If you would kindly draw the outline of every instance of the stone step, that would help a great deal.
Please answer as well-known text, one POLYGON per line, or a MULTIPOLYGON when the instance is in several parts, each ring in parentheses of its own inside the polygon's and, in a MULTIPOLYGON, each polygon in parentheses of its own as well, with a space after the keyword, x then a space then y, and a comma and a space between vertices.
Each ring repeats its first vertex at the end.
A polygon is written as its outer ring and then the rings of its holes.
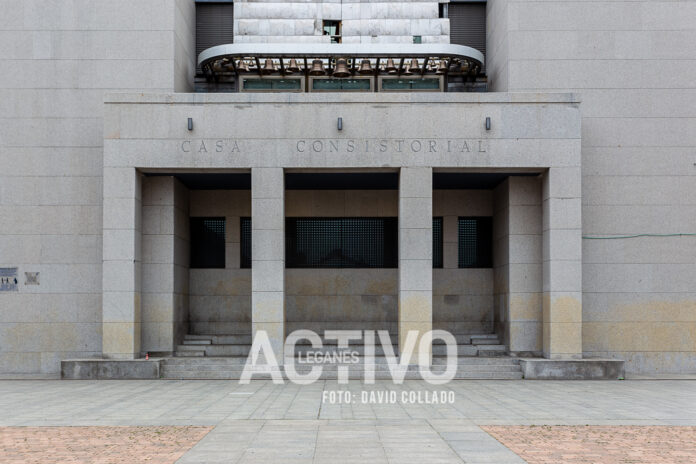
MULTIPOLYGON (((457 362, 460 365, 475 365, 482 364, 487 365, 494 364, 515 365, 519 365, 519 358, 513 358, 506 356, 504 352, 503 355, 494 359, 478 357, 458 357, 457 362)), ((441 365, 446 363, 446 357, 433 356, 432 361, 432 365, 441 365)))
MULTIPOLYGON (((487 350, 477 356, 459 356, 457 360, 457 364, 462 365, 494 364, 511 365, 519 365, 519 359, 506 356, 505 350, 487 350), (496 356, 496 359, 490 359, 490 356, 496 356)), ((210 365, 220 366, 237 365, 242 365, 246 363, 247 355, 227 356, 208 356, 206 353, 206 363, 210 365)), ((180 345, 178 351, 180 353, 191 351, 207 353, 199 346, 191 345, 180 345)), ((447 361, 446 356, 434 354, 432 360, 432 365, 444 365, 447 361)), ((375 356, 373 360, 374 364, 387 364, 387 359, 383 356, 375 356)), ((165 363, 175 362, 180 364, 186 361, 168 358, 165 363)), ((200 365, 201 360, 190 361, 192 367, 200 365)), ((365 360, 360 356, 358 363, 362 365, 365 360)), ((205 349, 213 349, 206 345, 205 349)), ((288 362, 287 357, 285 362, 288 362)))
POLYGON ((178 357, 204 357, 205 355, 205 351, 197 350, 185 350, 183 351, 179 351, 175 352, 175 356, 178 357))
POLYGON ((203 350, 205 356, 216 357, 241 356, 247 356, 250 350, 250 345, 224 345, 202 344, 185 344, 177 346, 177 352, 184 352, 192 350, 203 350))
POLYGON ((209 339, 184 339, 182 343, 184 344, 182 345, 211 345, 212 341, 209 339))
MULTIPOLYGON (((162 374, 164 379, 239 379, 242 371, 211 370, 205 371, 177 371, 164 369, 162 374)), ((506 380, 521 379, 522 375, 521 371, 500 371, 485 371, 458 371, 453 379, 477 379, 506 380)), ((375 371, 375 379, 382 380, 393 380, 389 371, 375 371)), ((320 379, 337 379, 338 375, 336 371, 323 370, 320 379)), ((404 375, 404 379, 423 379, 423 375, 417 371, 407 371, 404 375)), ((349 371, 348 379, 362 380, 364 375, 362 371, 355 372, 349 371)), ((251 378, 256 379, 270 378, 269 374, 254 374, 251 378)))
MULTIPOLYGON (((346 348, 339 349, 334 346, 325 346, 318 348, 314 348, 308 345, 296 345, 294 351, 295 355, 301 355, 305 356, 309 353, 321 353, 325 355, 344 352, 350 353, 355 352, 360 356, 364 355, 365 351, 364 345, 357 345, 346 348)), ((481 350, 492 351, 498 351, 507 352, 506 345, 492 344, 473 345, 465 344, 459 344, 457 347, 457 356, 477 356, 481 350)), ((447 346, 443 345, 433 344, 432 351, 432 355, 447 355, 447 346)), ((384 348, 380 345, 376 345, 374 351, 375 356, 385 356, 384 348)), ((396 347, 394 347, 394 352, 396 352, 396 347)))
POLYGON ((482 352, 493 352, 493 351, 497 352, 506 353, 507 351, 507 347, 506 345, 496 344, 491 344, 489 345, 477 345, 475 346, 478 351, 480 356, 481 351, 482 352))
POLYGON ((184 337, 184 343, 188 340, 210 340, 212 344, 246 344, 250 345, 252 343, 252 339, 251 335, 245 334, 216 335, 193 335, 189 334, 184 337))
POLYGON ((204 351, 206 345, 191 345, 187 344, 185 345, 177 345, 177 352, 190 351, 204 351))
MULTIPOLYGON (((240 374, 244 369, 244 365, 213 366, 207 365, 198 366, 186 365, 174 365, 170 364, 163 368, 168 372, 212 372, 217 371, 236 372, 240 374)), ((461 373, 470 372, 521 372, 520 365, 457 365, 457 372, 461 373)), ((375 364, 370 370, 377 372, 392 372, 386 364, 375 364)), ((349 372, 365 372, 365 365, 342 365, 348 368, 349 372)), ((322 365, 322 372, 337 372, 339 365, 322 365)), ((310 372, 312 366, 296 366, 295 370, 303 375, 310 372)), ((443 373, 446 366, 431 366, 431 371, 435 373, 443 373)), ((416 366, 409 366, 407 372, 418 372, 419 368, 416 366)), ((400 369, 396 366, 393 371, 398 372, 400 369)))
MULTIPOLYGON (((164 373, 162 378, 172 380, 176 379, 187 380, 205 380, 209 379, 218 380, 238 380, 241 375, 234 373, 229 373, 222 371, 212 371, 204 373, 164 373)), ((522 379, 522 372, 473 372, 454 375, 453 380, 518 380, 522 379)), ((404 375, 404 379, 409 380, 422 380, 423 376, 417 372, 409 372, 404 375)), ((321 380, 337 380, 338 374, 328 372, 323 374, 318 378, 321 380)), ((392 376, 387 373, 375 373, 375 380, 392 380, 392 376)), ((255 374, 251 377, 254 380, 270 379, 269 374, 255 374)), ((362 374, 349 374, 348 378, 352 380, 363 380, 362 374)))
MULTIPOLYGON (((300 355, 305 356, 309 353, 321 353, 325 355, 347 352, 348 354, 356 352, 361 356, 365 353, 365 349, 364 345, 351 345, 347 348, 339 348, 335 346, 325 346, 318 348, 314 348, 309 345, 296 345, 294 350, 295 356, 300 355)), ((374 352, 375 356, 384 356, 384 348, 380 345, 376 345, 374 348, 374 352)))
POLYGON ((494 333, 487 333, 483 334, 469 334, 470 338, 475 339, 473 338, 484 339, 494 339, 498 338, 498 335, 494 333))
MULTIPOLYGON (((187 334, 184 338, 183 344, 209 344, 244 344, 251 344, 252 338, 250 334, 235 334, 221 335, 211 334, 207 335, 199 334, 187 334)), ((465 334, 455 333, 454 336, 459 345, 472 344, 499 344, 499 337, 495 334, 465 334)), ((333 339, 328 339, 321 337, 323 346, 337 346, 337 340, 333 339)), ((364 345, 364 339, 355 340, 351 340, 349 346, 360 346, 364 345)), ((297 340, 296 346, 311 346, 311 343, 305 339, 297 340)), ((397 341, 397 337, 391 333, 390 339, 395 347, 397 341)), ((433 345, 443 345, 444 341, 437 339, 433 341, 433 345)), ((381 345, 380 339, 376 335, 375 342, 377 346, 381 345)))
MULTIPOLYGON (((467 344, 463 345, 457 345, 457 352, 458 356, 477 356, 478 352, 475 346, 470 345, 467 344)), ((447 355, 447 345, 433 345, 432 350, 432 355, 447 355)))
MULTIPOLYGON (((244 369, 244 364, 223 366, 208 365, 204 363, 200 363, 200 365, 180 365, 169 363, 164 367, 170 371, 210 371, 223 370, 231 372, 235 371, 240 372, 244 369)), ((511 364, 499 364, 477 365, 474 364, 470 365, 457 365, 457 372, 484 372, 489 371, 493 372, 516 371, 520 371, 520 366, 511 364)), ((332 372, 336 372, 339 367, 348 367, 349 371, 364 372, 365 368, 363 364, 338 365, 334 364, 321 365, 323 371, 332 372)), ((387 364, 374 364, 371 369, 377 372, 390 372, 391 370, 387 364)), ((302 373, 308 373, 315 365, 301 365, 295 364, 295 371, 302 373)), ((446 365, 432 365, 431 370, 437 373, 441 373, 445 371, 446 365)), ((410 365, 406 370, 412 372, 416 372, 420 370, 418 365, 410 365)), ((398 366, 393 366, 394 371, 403 370, 398 366)))
MULTIPOLYGON (((474 339, 478 342, 483 342, 487 340, 489 344, 498 344, 498 336, 495 334, 470 334, 452 333, 458 344, 471 344, 474 339)), ((337 339, 327 339, 319 334, 322 341, 322 346, 333 346, 337 345, 337 339)), ((359 346, 364 345, 364 338, 359 339, 354 339, 350 340, 349 346, 359 346)), ((305 339, 301 339, 296 342, 296 346, 310 346, 311 342, 305 339)), ((398 341, 398 337, 394 334, 390 334, 390 338, 392 345, 396 345, 398 341)), ((378 346, 382 344, 379 337, 375 333, 375 344, 378 346)), ((443 340, 437 339, 433 341, 433 345, 445 344, 443 340)))
POLYGON ((478 356, 482 358, 499 357, 505 356, 506 352, 504 351, 488 350, 479 350, 479 352, 478 356))

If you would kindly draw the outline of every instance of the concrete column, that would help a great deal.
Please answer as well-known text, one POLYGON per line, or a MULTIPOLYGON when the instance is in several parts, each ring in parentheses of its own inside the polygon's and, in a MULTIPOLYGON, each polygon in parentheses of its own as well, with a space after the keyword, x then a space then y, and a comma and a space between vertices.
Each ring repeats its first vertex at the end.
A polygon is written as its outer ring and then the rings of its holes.
POLYGON ((543 184, 543 351, 545 358, 558 359, 577 359, 582 357, 582 272, 581 171, 579 167, 552 168, 544 175, 543 184))
MULTIPOLYGON (((400 175, 399 198, 399 304, 398 313, 399 349, 403 347, 409 330, 419 331, 419 339, 426 332, 432 330, 432 168, 417 168, 402 168, 400 175)), ((417 363, 418 359, 412 359, 412 363, 417 363)))
POLYGON ((166 354, 174 351, 183 338, 188 329, 189 245, 189 212, 188 189, 174 177, 157 176, 145 178, 143 184, 142 217, 143 226, 142 241, 142 352, 159 353, 166 354))
POLYGON ((141 224, 142 176, 134 168, 104 168, 103 227, 103 256, 102 309, 103 313, 102 352, 105 357, 119 359, 134 359, 140 356, 141 328, 141 224))
POLYGON ((510 352, 520 355, 541 355, 542 349, 542 239, 541 183, 537 177, 509 177, 508 182, 508 273, 508 283, 509 287, 507 320, 509 321, 509 333, 508 348, 510 352))
POLYGON ((494 199, 493 228, 493 254, 494 290, 494 323, 495 331, 501 338, 502 343, 509 346, 510 342, 510 330, 508 313, 510 286, 509 279, 510 275, 509 250, 509 210, 509 180, 507 179, 495 188, 493 193, 494 199))
POLYGON ((452 215, 445 215, 443 218, 443 269, 458 269, 458 216, 452 215))
POLYGON ((260 330, 266 330, 278 362, 283 363, 283 350, 285 334, 284 285, 284 269, 285 265, 284 244, 285 240, 284 231, 284 173, 282 168, 252 168, 251 202, 252 240, 252 337, 260 330))

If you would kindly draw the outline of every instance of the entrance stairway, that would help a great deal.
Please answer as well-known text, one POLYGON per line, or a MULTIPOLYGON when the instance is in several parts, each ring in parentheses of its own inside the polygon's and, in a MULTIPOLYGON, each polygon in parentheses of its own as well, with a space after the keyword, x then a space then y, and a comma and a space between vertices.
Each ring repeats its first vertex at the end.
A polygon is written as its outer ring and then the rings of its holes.
MULTIPOLYGON (((166 358, 163 363, 162 376, 169 379, 240 379, 251 344, 251 335, 235 334, 232 335, 187 335, 177 349, 173 358, 166 358)), ((506 346, 502 345, 495 334, 456 334, 458 354, 456 379, 521 379, 522 375, 518 358, 506 356, 506 346)), ((339 365, 348 366, 350 379, 361 379, 364 374, 364 347, 361 341, 351 341, 349 351, 357 352, 358 362, 349 364, 324 363, 321 379, 336 379, 339 365)), ((323 348, 313 349, 308 341, 302 339, 295 347, 296 370, 301 374, 308 373, 312 366, 298 362, 309 352, 320 353, 327 355, 337 352, 336 340, 323 340, 323 348)), ((442 373, 445 369, 446 357, 446 345, 436 340, 433 345, 432 370, 434 374, 442 373)), ((376 379, 391 379, 391 373, 380 344, 377 343, 374 361, 376 379)), ((409 366, 405 375, 406 379, 422 379, 417 366, 409 366)), ((255 374, 254 379, 265 378, 255 374)), ((289 358, 286 363, 293 359, 289 358)))
POLYGON ((220 357, 241 356, 245 357, 248 355, 252 341, 251 335, 240 334, 222 335, 194 335, 190 334, 186 335, 181 345, 178 345, 174 355, 177 357, 220 357))

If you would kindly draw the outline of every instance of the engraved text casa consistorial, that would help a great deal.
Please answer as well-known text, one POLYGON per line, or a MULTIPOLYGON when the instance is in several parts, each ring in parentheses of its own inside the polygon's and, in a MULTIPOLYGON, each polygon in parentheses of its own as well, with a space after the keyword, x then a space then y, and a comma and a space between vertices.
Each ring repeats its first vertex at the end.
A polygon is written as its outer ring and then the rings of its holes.
MULTIPOLYGON (((292 147, 296 153, 322 153, 331 154, 372 153, 376 154, 385 153, 487 153, 487 140, 479 139, 299 139, 294 141, 292 147)), ((229 154, 240 153, 241 140, 232 139, 185 139, 180 142, 179 148, 181 152, 194 155, 221 154, 229 154)), ((255 142, 266 144, 270 142, 264 140, 255 142)))

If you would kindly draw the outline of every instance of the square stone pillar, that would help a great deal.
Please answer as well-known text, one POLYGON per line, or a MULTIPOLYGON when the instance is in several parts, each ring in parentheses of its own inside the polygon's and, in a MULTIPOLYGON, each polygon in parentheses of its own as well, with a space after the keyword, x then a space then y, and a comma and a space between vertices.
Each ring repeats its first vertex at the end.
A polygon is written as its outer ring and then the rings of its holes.
POLYGON ((582 359, 582 233, 581 210, 581 167, 565 167, 563 168, 550 168, 543 178, 543 351, 545 358, 558 359, 582 359))
POLYGON ((143 225, 142 238, 142 317, 141 348, 142 352, 170 354, 182 340, 188 329, 189 245, 189 206, 188 189, 176 178, 169 176, 148 177, 143 180, 142 221, 143 225))
MULTIPOLYGON (((399 191, 399 276, 398 321, 399 352, 403 348, 409 330, 419 331, 418 342, 424 333, 432 330, 432 169, 425 167, 401 168, 399 191)), ((417 364, 417 358, 412 358, 410 363, 417 364)))
POLYGON ((251 175, 251 217, 252 239, 252 337, 260 330, 266 330, 278 362, 283 364, 283 351, 285 335, 284 283, 285 254, 284 213, 284 172, 282 168, 253 168, 251 175))
POLYGON ((103 182, 103 240, 102 325, 102 350, 104 357, 118 359, 134 359, 140 356, 141 314, 141 218, 142 184, 141 174, 132 168, 105 168, 103 182))
POLYGON ((527 356, 539 356, 542 351, 543 318, 542 307, 543 266, 542 261, 542 226, 541 181, 536 177, 520 177, 510 176, 508 180, 508 232, 507 236, 508 278, 509 293, 508 298, 507 319, 509 326, 508 348, 511 353, 527 356))

